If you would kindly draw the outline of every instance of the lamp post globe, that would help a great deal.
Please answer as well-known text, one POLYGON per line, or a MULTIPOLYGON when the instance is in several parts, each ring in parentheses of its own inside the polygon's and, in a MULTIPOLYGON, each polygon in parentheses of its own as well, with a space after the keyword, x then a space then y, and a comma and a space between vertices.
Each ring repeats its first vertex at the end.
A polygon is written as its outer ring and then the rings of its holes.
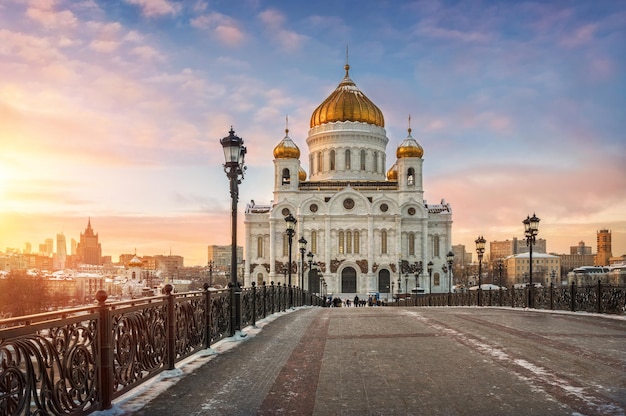
POLYGON ((231 209, 231 260, 230 277, 231 299, 232 310, 231 311, 231 337, 236 331, 241 329, 241 291, 237 281, 237 204, 239 196, 239 185, 243 179, 246 168, 244 164, 246 150, 243 139, 236 136, 232 126, 228 135, 219 141, 223 148, 225 162, 223 166, 230 183, 231 209))

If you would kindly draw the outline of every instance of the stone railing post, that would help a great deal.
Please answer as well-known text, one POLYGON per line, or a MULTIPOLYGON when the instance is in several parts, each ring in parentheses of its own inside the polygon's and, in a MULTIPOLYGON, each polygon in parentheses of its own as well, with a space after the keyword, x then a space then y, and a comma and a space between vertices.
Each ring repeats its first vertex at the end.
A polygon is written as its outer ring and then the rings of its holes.
POLYGON ((106 304, 106 300, 108 296, 105 290, 100 289, 96 292, 95 297, 98 302, 99 325, 100 360, 99 364, 100 370, 99 384, 100 398, 100 410, 106 410, 112 407, 114 371, 113 361, 112 332, 110 310, 106 304))
POLYGON ((164 288, 165 293, 167 296, 166 300, 167 302, 167 345, 166 366, 167 370, 173 370, 175 367, 176 349, 175 351, 176 337, 176 327, 174 306, 175 296, 173 293, 173 286, 170 284, 166 284, 164 288))

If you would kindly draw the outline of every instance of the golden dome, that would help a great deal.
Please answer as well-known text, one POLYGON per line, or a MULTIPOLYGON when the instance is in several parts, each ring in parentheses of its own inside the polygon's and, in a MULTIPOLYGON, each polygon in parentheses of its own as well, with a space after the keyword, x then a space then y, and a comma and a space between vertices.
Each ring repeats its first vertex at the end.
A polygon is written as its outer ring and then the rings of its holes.
POLYGON ((388 180, 393 181, 394 181, 398 179, 398 176, 397 163, 394 163, 390 169, 388 170, 386 175, 388 180))
POLYGON ((307 173, 300 165, 298 175, 300 183, 306 181, 307 177, 307 173))
POLYGON ((300 155, 300 151, 297 145, 289 138, 288 134, 289 130, 285 129, 286 134, 282 141, 274 148, 273 153, 275 159, 283 159, 290 158, 299 159, 300 155))
POLYGON ((408 136, 397 148, 396 152, 396 156, 398 159, 402 158, 413 157, 423 158, 424 151, 420 144, 411 136, 411 130, 409 127, 408 132, 408 136))
POLYGON ((346 74, 344 78, 332 94, 321 104, 316 109, 311 116, 310 127, 312 128, 327 123, 341 121, 350 121, 366 123, 384 127, 384 117, 380 109, 361 92, 349 77, 349 71, 350 65, 345 65, 346 74))

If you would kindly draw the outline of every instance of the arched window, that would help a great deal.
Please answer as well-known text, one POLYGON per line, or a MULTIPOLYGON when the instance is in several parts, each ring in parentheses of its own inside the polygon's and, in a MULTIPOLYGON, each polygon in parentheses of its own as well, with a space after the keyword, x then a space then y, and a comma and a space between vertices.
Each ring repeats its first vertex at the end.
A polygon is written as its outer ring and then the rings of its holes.
POLYGON ((261 258, 262 256, 263 258, 263 237, 261 236, 260 235, 257 239, 257 257, 261 258))
POLYGON ((381 254, 387 254, 387 232, 383 230, 381 233, 381 254))
POLYGON ((134 270, 132 273, 132 278, 133 280, 136 279, 136 273, 134 270))
POLYGON ((360 242, 359 233, 360 232, 356 231, 354 233, 354 252, 355 254, 359 254, 360 250, 360 242))
POLYGON ((433 256, 435 257, 439 257, 440 255, 440 240, 438 235, 437 235, 433 237, 433 256))
POLYGON ((323 165, 322 152, 318 152, 317 155, 317 171, 318 173, 323 171, 323 165))
POLYGON ((343 230, 338 233, 338 252, 341 254, 345 253, 344 252, 344 242, 345 238, 343 230))
POLYGON ((408 238, 408 247, 409 255, 415 255, 415 234, 413 233, 409 233, 408 238))
POLYGON ((262 285, 263 281, 263 273, 258 273, 257 276, 257 285, 262 285))
POLYGON ((311 251, 313 254, 317 254, 317 232, 315 231, 311 231, 311 251))
POLYGON ((440 275, 437 271, 434 275, 433 285, 436 286, 440 286, 440 275))
POLYGON ((284 168, 282 172, 282 185, 286 185, 290 183, 290 173, 289 169, 285 168, 284 168))
POLYGON ((334 171, 335 169, 335 151, 336 150, 332 149, 330 151, 330 171, 334 171))
POLYGON ((366 170, 366 152, 365 150, 361 150, 360 155, 360 168, 362 171, 366 170))
POLYGON ((351 168, 351 154, 350 149, 347 149, 345 152, 345 168, 346 170, 350 170, 351 168))
POLYGON ((415 182, 415 172, 413 168, 409 168, 407 172, 407 185, 410 186, 414 186, 415 182))
POLYGON ((346 252, 347 254, 351 254, 352 252, 352 233, 351 231, 347 231, 346 234, 346 252))

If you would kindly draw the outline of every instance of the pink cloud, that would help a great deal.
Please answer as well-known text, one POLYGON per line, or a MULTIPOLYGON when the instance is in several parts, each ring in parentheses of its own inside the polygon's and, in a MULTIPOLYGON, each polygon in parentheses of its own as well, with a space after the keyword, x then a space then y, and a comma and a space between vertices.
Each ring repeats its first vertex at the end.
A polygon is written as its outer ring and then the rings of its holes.
POLYGON ((120 45, 120 43, 116 41, 106 40, 93 40, 89 46, 92 50, 103 53, 111 53, 116 51, 120 45))
POLYGON ((229 46, 237 46, 243 43, 245 39, 245 34, 238 26, 237 22, 233 19, 220 13, 213 12, 195 18, 191 20, 191 26, 200 29, 205 30, 213 34, 223 43, 229 46))
POLYGON ((178 13, 181 9, 181 5, 177 3, 164 0, 125 0, 131 4, 138 5, 142 10, 143 14, 148 17, 151 17, 167 15, 174 15, 178 13))
POLYGON ((280 44, 282 48, 293 51, 299 48, 308 37, 300 34, 296 32, 287 30, 282 27, 285 20, 284 15, 276 10, 271 9, 259 13, 258 17, 265 26, 268 33, 274 41, 280 44))
POLYGON ((39 4, 40 7, 29 7, 26 12, 26 15, 30 18, 38 22, 48 29, 72 29, 77 26, 78 20, 72 12, 68 10, 60 11, 58 12, 51 9, 53 3, 49 2, 44 2, 47 4, 39 4))

